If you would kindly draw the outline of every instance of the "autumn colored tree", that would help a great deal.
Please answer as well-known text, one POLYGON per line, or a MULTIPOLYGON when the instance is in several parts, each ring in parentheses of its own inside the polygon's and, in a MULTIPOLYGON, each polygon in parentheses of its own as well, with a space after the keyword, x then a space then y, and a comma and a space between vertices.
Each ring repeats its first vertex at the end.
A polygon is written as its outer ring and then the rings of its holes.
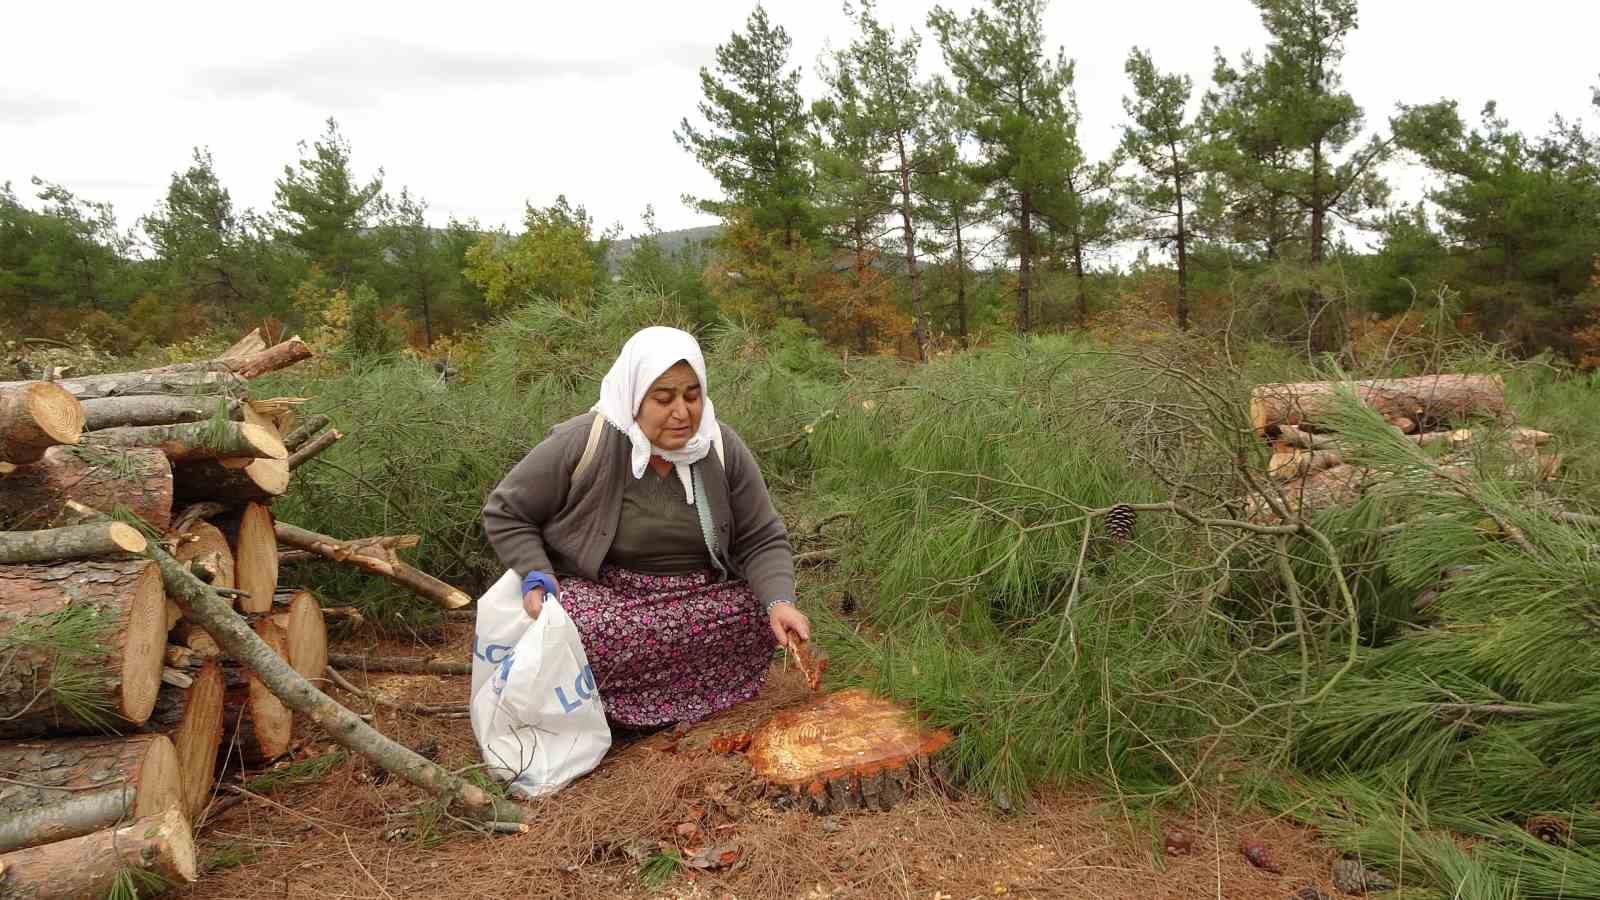
POLYGON ((542 208, 527 205, 523 232, 513 239, 502 230, 485 234, 466 252, 465 271, 467 278, 482 290, 490 307, 501 309, 539 299, 559 300, 586 300, 607 278, 605 259, 611 235, 594 235, 592 221, 583 205, 573 206, 563 194, 551 206, 542 208))

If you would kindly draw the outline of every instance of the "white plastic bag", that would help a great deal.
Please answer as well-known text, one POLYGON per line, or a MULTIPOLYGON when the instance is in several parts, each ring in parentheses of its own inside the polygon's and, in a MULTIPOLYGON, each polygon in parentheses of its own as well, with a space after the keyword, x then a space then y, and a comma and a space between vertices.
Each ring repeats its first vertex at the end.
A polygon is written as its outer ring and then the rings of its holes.
POLYGON ((556 598, 546 595, 538 620, 530 620, 522 607, 520 578, 509 570, 480 600, 473 652, 471 723, 489 774, 509 783, 513 793, 531 799, 553 793, 594 768, 610 747, 611 735, 578 630, 556 598))

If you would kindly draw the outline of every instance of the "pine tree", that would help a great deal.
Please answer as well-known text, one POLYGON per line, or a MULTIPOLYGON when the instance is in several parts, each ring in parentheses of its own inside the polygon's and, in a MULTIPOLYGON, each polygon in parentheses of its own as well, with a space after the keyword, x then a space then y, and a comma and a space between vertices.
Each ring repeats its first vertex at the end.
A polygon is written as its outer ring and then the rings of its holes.
POLYGON ((1041 195, 1041 212, 1055 240, 1051 255, 1065 259, 1073 271, 1077 320, 1080 328, 1087 326, 1088 312, 1086 255, 1118 241, 1119 201, 1113 191, 1119 160, 1092 161, 1088 158, 1078 138, 1079 113, 1075 98, 1069 90, 1066 119, 1063 126, 1064 150, 1061 182, 1054 190, 1041 195))
POLYGON ((805 145, 809 117, 799 92, 800 68, 788 69, 791 40, 783 27, 772 25, 764 8, 758 5, 747 21, 745 32, 732 34, 728 42, 715 48, 716 72, 702 68, 699 75, 704 98, 697 108, 709 127, 697 128, 684 118, 674 136, 715 177, 725 195, 721 200, 698 200, 700 208, 730 219, 735 208, 748 209, 755 227, 782 232, 785 249, 812 235, 811 180, 805 145))
POLYGON ((955 271, 955 307, 957 336, 965 343, 969 332, 968 266, 973 253, 969 238, 972 229, 984 221, 985 191, 961 151, 971 134, 969 113, 962 98, 937 79, 931 87, 935 100, 929 116, 929 153, 932 160, 932 171, 920 181, 923 221, 931 227, 922 242, 928 251, 944 258, 955 271))
POLYGON ((1125 66, 1135 94, 1122 100, 1131 121, 1123 128, 1122 150, 1140 167, 1140 173, 1125 182, 1129 202, 1138 209, 1142 236, 1164 249, 1173 249, 1176 258, 1178 327, 1182 330, 1189 328, 1188 277, 1189 221, 1185 218, 1194 205, 1193 190, 1203 162, 1198 158, 1200 135, 1194 121, 1186 116, 1193 83, 1187 75, 1161 73, 1146 50, 1133 49, 1125 66))
POLYGON ((339 285, 347 285, 376 259, 366 233, 386 212, 381 168, 369 182, 360 183, 353 169, 351 147, 338 128, 337 121, 329 117, 323 137, 312 144, 308 154, 304 141, 299 146, 303 155, 297 166, 285 166, 284 176, 276 181, 275 207, 280 220, 278 236, 303 253, 309 261, 333 277, 339 285))
POLYGON ((946 61, 972 109, 973 132, 983 158, 974 173, 1008 220, 1005 230, 1018 263, 1016 328, 1021 335, 1030 328, 1030 290, 1040 237, 1042 200, 1066 181, 1069 112, 1063 95, 1073 82, 1073 65, 1060 50, 1053 58, 1046 55, 1042 41, 1044 0, 993 0, 990 10, 975 9, 963 20, 943 7, 935 7, 929 18, 930 27, 937 32, 946 61))
POLYGON ((223 310, 240 310, 259 306, 270 293, 267 268, 262 265, 266 250, 262 224, 250 212, 237 213, 228 190, 219 182, 210 151, 194 148, 192 165, 182 173, 172 174, 166 197, 140 222, 157 256, 162 282, 174 299, 213 306, 223 310))

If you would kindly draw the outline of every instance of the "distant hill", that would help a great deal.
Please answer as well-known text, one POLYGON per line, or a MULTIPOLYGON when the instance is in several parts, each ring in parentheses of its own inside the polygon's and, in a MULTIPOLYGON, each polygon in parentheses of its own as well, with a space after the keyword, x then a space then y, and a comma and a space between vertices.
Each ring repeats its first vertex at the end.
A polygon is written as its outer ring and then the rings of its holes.
MULTIPOLYGON (((687 244, 705 242, 713 239, 719 235, 722 229, 722 225, 710 225, 692 228, 661 232, 656 238, 666 252, 670 255, 687 244)), ((619 272, 621 263, 638 245, 640 238, 622 238, 611 243, 607 257, 607 266, 611 274, 615 275, 619 272)))

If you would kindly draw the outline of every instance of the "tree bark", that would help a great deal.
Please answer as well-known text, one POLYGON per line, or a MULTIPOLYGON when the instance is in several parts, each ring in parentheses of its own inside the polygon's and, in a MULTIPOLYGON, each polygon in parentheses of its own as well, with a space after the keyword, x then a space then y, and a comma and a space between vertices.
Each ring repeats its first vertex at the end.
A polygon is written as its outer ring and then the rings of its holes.
POLYGON ((938 755, 953 739, 947 731, 923 729, 904 709, 862 690, 848 690, 818 697, 803 707, 781 711, 752 735, 747 758, 754 770, 778 796, 822 814, 865 808, 889 809, 930 775, 938 775, 944 767, 938 755))
POLYGON ((373 672, 388 672, 414 674, 461 675, 471 673, 471 662, 429 658, 368 656, 356 654, 328 653, 328 664, 340 669, 373 672))
POLYGON ((1027 192, 1022 192, 1019 215, 1021 238, 1019 245, 1019 275, 1017 299, 1017 326, 1019 335, 1026 335, 1029 330, 1032 228, 1030 200, 1027 192))
POLYGON ((48 528, 78 521, 65 504, 72 499, 103 511, 123 507, 159 531, 170 524, 174 494, 173 471, 165 455, 154 449, 115 450, 72 447, 58 447, 49 449, 39 461, 18 468, 6 477, 0 496, 0 525, 15 530, 48 528))
POLYGON ((12 532, 0 532, 0 565, 45 562, 128 553, 142 553, 148 542, 137 529, 120 522, 84 524, 44 530, 12 532))
POLYGON ((181 809, 173 807, 160 814, 145 817, 123 826, 104 829, 91 834, 0 855, 0 897, 22 900, 96 900, 108 896, 118 879, 128 868, 146 872, 173 886, 193 883, 197 876, 196 852, 191 828, 181 809))
POLYGON ((1178 168, 1179 155, 1175 144, 1169 144, 1175 168, 1174 179, 1177 218, 1176 225, 1177 229, 1176 238, 1178 291, 1177 302, 1177 318, 1180 331, 1187 331, 1189 327, 1189 307, 1187 291, 1187 235, 1185 218, 1184 191, 1183 179, 1178 168))
POLYGON ((0 390, 0 460, 16 464, 36 462, 51 446, 76 444, 84 428, 84 415, 80 402, 63 388, 51 382, 37 381, 25 383, 18 387, 0 390))
POLYGON ((287 435, 283 439, 284 445, 291 451, 296 450, 314 435, 331 423, 328 416, 319 414, 311 416, 297 426, 287 435))
POLYGON ((197 521, 190 524, 186 533, 169 535, 178 542, 172 553, 180 562, 188 563, 193 562, 212 571, 210 579, 203 579, 214 588, 232 589, 236 587, 236 566, 234 553, 225 534, 215 526, 205 521, 197 521))
POLYGON ((90 432, 84 438, 84 444, 105 448, 137 448, 148 447, 161 450, 174 464, 192 461, 230 457, 282 460, 288 458, 288 451, 275 433, 250 423, 227 421, 199 421, 173 424, 119 427, 90 432))
MULTIPOLYGON (((1423 431, 1433 430, 1436 425, 1479 418, 1495 418, 1503 416, 1506 410, 1503 384, 1499 376, 1443 374, 1400 379, 1353 382, 1352 386, 1361 400, 1387 417, 1410 419, 1423 431)), ((1300 426, 1317 425, 1335 405, 1338 382, 1258 385, 1251 393, 1250 412, 1252 425, 1263 434, 1272 426, 1291 425, 1300 426)))
MULTIPOLYGON (((0 637, 21 638, 16 629, 23 624, 44 634, 24 641, 0 659, 0 739, 18 739, 46 733, 95 730, 108 719, 140 724, 150 715, 159 689, 166 641, 166 605, 159 572, 147 559, 90 559, 55 565, 0 565, 0 637), (69 609, 91 609, 100 635, 81 651, 83 657, 69 668, 58 666, 61 627, 49 627, 69 609), (64 701, 59 681, 70 673, 87 683, 73 693, 85 695, 76 702, 64 701)), ((75 641, 86 641, 81 632, 75 641)))
POLYGON ((232 467, 226 459, 182 463, 174 469, 174 498, 183 503, 191 503, 209 499, 233 502, 259 502, 281 495, 287 490, 290 475, 286 459, 252 459, 242 467, 232 467))
POLYGON ((1088 311, 1085 270, 1081 234, 1075 224, 1073 238, 1076 297, 1076 301, 1080 328, 1087 327, 1088 311))
POLYGON ((291 471, 313 458, 342 438, 342 434, 338 430, 331 429, 310 440, 294 451, 288 459, 287 465, 291 471))
POLYGON ((85 429, 91 431, 122 427, 134 427, 202 421, 216 417, 220 411, 227 419, 238 419, 241 401, 219 396, 178 396, 140 395, 108 397, 80 401, 85 417, 85 429))
POLYGON ((958 213, 955 222, 956 253, 957 261, 957 297, 958 333, 964 347, 968 336, 967 310, 966 299, 966 271, 962 229, 958 213))
POLYGON ((928 359, 928 339, 926 318, 923 308, 920 274, 915 249, 910 180, 910 164, 905 145, 904 135, 897 133, 896 138, 899 161, 899 175, 901 198, 901 211, 903 239, 908 276, 910 283, 912 305, 915 318, 914 333, 918 348, 919 362, 926 363, 928 359))
MULTIPOLYGON (((251 663, 244 661, 244 682, 237 686, 230 685, 225 688, 223 707, 224 735, 223 744, 229 756, 236 756, 247 765, 259 765, 273 761, 288 752, 293 738, 293 712, 263 683, 251 663)), ((280 660, 288 661, 288 641, 283 629, 269 619, 259 619, 254 626, 254 631, 264 645, 280 660)))
POLYGON ((0 748, 0 770, 8 780, 0 783, 0 853, 77 837, 117 824, 126 818, 154 815, 181 802, 181 772, 173 743, 162 734, 127 737, 71 739, 17 743, 0 748))
POLYGON ((267 687, 293 710, 308 716, 339 744, 364 755, 388 771, 425 790, 457 801, 471 814, 500 821, 521 823, 526 819, 518 804, 500 799, 382 735, 296 673, 286 662, 273 654, 271 650, 223 600, 161 550, 152 546, 146 552, 159 563, 168 590, 176 597, 187 615, 203 623, 231 655, 247 663, 267 687))
MULTIPOLYGON (((191 397, 197 394, 223 394, 237 396, 244 391, 244 380, 230 371, 190 371, 166 373, 136 372, 83 376, 53 382, 81 401, 100 398, 155 394, 191 397)), ((27 382, 0 382, 0 389, 17 387, 27 382)))
POLYGON ((351 544, 278 521, 275 528, 278 543, 296 549, 310 551, 334 560, 344 562, 371 573, 387 578, 448 609, 465 606, 473 602, 471 597, 443 582, 413 568, 386 549, 351 544))
POLYGON ((157 375, 167 375, 201 373, 224 373, 248 380, 288 367, 313 356, 311 349, 297 336, 259 351, 223 357, 213 360, 183 363, 147 370, 140 374, 157 375))
POLYGON ((191 821, 197 819, 207 803, 215 780, 216 764, 224 733, 224 680, 222 668, 216 659, 208 659, 190 672, 193 684, 185 689, 163 684, 154 709, 144 728, 168 735, 174 747, 180 779, 183 808, 191 821))

